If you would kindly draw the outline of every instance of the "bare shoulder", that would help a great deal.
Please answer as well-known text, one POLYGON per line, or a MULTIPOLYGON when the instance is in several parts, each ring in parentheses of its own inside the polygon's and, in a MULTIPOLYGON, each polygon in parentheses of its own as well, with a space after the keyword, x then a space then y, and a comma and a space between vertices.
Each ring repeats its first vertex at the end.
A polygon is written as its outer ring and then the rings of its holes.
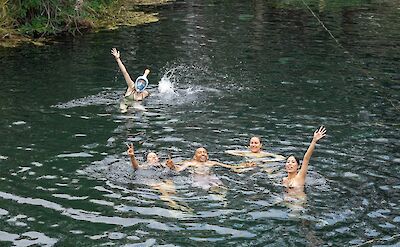
POLYGON ((193 160, 186 160, 179 163, 183 166, 194 166, 195 165, 193 160))
POLYGON ((204 164, 208 166, 213 166, 221 164, 222 163, 220 163, 216 161, 208 161, 204 164))

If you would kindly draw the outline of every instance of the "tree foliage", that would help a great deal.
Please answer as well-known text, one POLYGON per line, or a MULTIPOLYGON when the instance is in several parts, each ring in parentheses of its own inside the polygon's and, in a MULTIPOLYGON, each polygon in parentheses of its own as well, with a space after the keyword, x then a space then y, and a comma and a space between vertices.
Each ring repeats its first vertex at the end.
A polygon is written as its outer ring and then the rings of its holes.
POLYGON ((44 36, 67 32, 74 34, 82 29, 90 28, 94 25, 90 20, 90 16, 101 14, 102 10, 117 0, 0 0, 0 19, 2 24, 2 28, 13 28, 17 29, 22 33, 32 36, 44 36))

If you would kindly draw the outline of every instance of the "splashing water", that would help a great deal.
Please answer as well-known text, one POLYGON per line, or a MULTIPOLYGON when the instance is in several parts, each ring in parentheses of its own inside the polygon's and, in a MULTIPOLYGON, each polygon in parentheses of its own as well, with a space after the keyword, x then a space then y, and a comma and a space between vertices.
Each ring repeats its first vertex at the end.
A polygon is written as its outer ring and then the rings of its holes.
POLYGON ((207 68, 202 67, 194 65, 175 65, 171 67, 166 69, 166 71, 159 82, 158 88, 159 94, 163 100, 167 100, 169 101, 173 98, 174 100, 178 99, 178 101, 174 101, 174 103, 178 103, 194 102, 199 97, 203 94, 216 93, 220 92, 216 89, 197 85, 197 82, 203 78, 210 77, 208 74, 210 73, 207 68))
MULTIPOLYGON (((158 95, 157 99, 164 103, 183 104, 197 102, 199 97, 201 98, 207 97, 211 94, 216 94, 220 93, 220 90, 209 86, 199 85, 196 83, 205 78, 216 78, 216 76, 209 71, 208 68, 194 65, 175 65, 171 68, 167 68, 165 72, 158 83, 158 95)), ((91 95, 65 102, 52 105, 53 108, 66 109, 77 107, 83 107, 97 105, 117 105, 123 94, 122 90, 114 91, 109 88, 105 88, 107 89, 94 95, 91 95)), ((137 110, 144 111, 145 109, 139 104, 137 104, 133 107, 137 110)), ((116 80, 117 76, 113 79, 116 80)))
POLYGON ((175 91, 175 85, 180 81, 181 83, 188 84, 188 82, 184 80, 188 77, 190 68, 189 66, 179 65, 178 65, 166 70, 164 74, 159 82, 158 89, 160 94, 169 94, 178 95, 178 92, 175 91))
POLYGON ((174 90, 174 84, 172 80, 171 82, 171 77, 166 73, 161 79, 159 82, 158 89, 158 90, 160 94, 165 94, 174 95, 176 94, 174 90))

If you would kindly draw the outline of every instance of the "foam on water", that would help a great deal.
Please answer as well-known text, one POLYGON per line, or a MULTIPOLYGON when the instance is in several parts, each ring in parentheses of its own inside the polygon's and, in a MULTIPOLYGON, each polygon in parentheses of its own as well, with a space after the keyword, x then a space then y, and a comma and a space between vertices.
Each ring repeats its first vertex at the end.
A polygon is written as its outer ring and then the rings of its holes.
POLYGON ((91 95, 76 99, 74 99, 65 103, 59 103, 51 107, 62 109, 67 109, 77 107, 96 105, 108 105, 117 104, 117 103, 120 98, 122 94, 122 92, 110 91, 102 91, 97 94, 93 95, 91 95))

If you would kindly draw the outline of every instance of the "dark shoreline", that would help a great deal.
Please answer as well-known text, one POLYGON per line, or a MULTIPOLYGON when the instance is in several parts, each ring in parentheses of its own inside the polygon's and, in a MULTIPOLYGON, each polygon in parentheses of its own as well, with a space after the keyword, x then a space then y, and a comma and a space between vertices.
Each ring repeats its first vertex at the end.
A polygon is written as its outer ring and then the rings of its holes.
POLYGON ((23 33, 19 27, 10 28, 6 26, 0 27, 0 47, 7 48, 17 47, 24 44, 30 44, 38 46, 49 44, 60 38, 71 36, 78 36, 94 32, 117 29, 124 26, 136 26, 155 22, 159 21, 158 14, 159 9, 174 3, 172 0, 122 0, 105 7, 101 12, 83 17, 77 22, 74 23, 74 29, 66 29, 53 34, 39 33, 33 33, 29 34, 23 33))

